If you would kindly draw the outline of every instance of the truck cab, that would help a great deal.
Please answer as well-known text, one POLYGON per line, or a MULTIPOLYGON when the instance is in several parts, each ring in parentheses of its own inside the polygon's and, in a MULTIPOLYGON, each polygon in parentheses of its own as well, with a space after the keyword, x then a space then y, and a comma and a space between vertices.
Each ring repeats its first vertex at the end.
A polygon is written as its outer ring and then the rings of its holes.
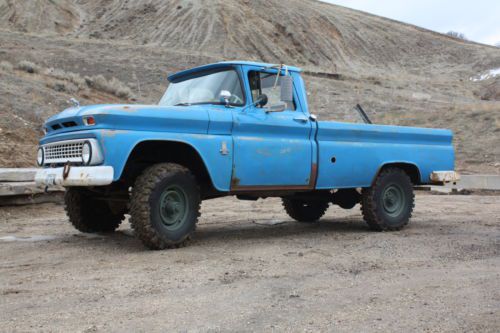
MULTIPOLYGON (((65 205, 70 221, 77 229, 86 232, 114 231, 128 213, 136 235, 149 248, 160 249, 183 246, 195 230, 201 201, 229 195, 248 200, 270 197, 281 197, 287 214, 299 222, 319 221, 331 203, 347 209, 360 203, 365 221, 373 230, 399 230, 409 222, 414 204, 413 186, 424 184, 441 184, 459 179, 454 169, 454 155, 451 130, 320 121, 309 111, 305 86, 299 67, 239 61, 210 64, 172 74, 168 78, 170 85, 157 105, 114 105, 74 106, 48 119, 45 124, 46 134, 40 141, 37 161, 41 168, 36 175, 37 184, 48 186, 61 185, 66 187, 65 205)), ((331 114, 335 115, 335 105, 331 105, 331 114)))

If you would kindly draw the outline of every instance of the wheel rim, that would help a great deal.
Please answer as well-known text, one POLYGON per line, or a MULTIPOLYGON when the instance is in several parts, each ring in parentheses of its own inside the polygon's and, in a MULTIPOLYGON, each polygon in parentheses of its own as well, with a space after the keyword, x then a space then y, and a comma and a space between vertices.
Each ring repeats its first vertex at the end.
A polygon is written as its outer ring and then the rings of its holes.
POLYGON ((404 193, 402 189, 399 185, 395 184, 390 184, 392 185, 387 186, 384 191, 382 197, 382 205, 384 210, 386 214, 392 217, 396 217, 400 215, 404 208, 406 200, 404 193))
POLYGON ((175 186, 171 186, 164 190, 160 198, 160 215, 162 224, 169 230, 174 230, 183 224, 186 219, 187 214, 188 210, 187 198, 185 192, 179 187, 175 186))

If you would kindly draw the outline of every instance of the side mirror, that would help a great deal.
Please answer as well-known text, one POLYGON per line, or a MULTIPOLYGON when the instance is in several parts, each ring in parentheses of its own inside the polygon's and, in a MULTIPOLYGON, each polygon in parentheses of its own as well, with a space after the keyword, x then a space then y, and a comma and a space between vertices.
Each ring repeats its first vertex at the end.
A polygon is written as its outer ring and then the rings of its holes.
POLYGON ((293 78, 287 75, 280 78, 281 82, 281 85, 280 100, 288 104, 293 102, 293 78))
POLYGON ((262 94, 258 97, 257 102, 257 104, 256 105, 260 107, 261 107, 265 106, 268 102, 268 96, 266 94, 262 94))
POLYGON ((219 97, 220 97, 220 102, 226 104, 224 105, 229 106, 229 100, 231 97, 231 92, 227 90, 221 90, 219 97))

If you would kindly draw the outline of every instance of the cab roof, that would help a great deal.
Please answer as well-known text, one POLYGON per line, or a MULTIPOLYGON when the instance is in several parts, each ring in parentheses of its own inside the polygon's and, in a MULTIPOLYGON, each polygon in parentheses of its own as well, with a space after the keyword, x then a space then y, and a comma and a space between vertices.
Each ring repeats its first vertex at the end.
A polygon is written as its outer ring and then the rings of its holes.
MULTIPOLYGON (((276 66, 280 66, 277 64, 263 63, 259 62, 245 61, 222 61, 224 62, 219 62, 200 66, 181 71, 170 75, 167 77, 170 82, 174 82, 183 77, 188 76, 194 73, 202 71, 222 68, 226 68, 237 65, 250 66, 263 67, 261 68, 276 66)), ((301 69, 297 67, 291 66, 286 65, 289 71, 297 72, 301 72, 301 69)))

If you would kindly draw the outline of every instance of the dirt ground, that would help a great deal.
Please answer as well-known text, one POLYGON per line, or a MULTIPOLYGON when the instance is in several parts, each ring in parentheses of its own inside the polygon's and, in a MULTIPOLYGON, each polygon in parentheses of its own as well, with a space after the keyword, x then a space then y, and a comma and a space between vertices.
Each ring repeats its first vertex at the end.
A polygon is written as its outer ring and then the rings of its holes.
POLYGON ((320 223, 309 225, 291 221, 284 213, 277 198, 252 202, 225 198, 205 202, 198 229, 190 246, 176 250, 148 251, 132 236, 127 222, 114 235, 92 235, 77 233, 67 222, 62 206, 53 204, 0 209, 0 331, 10 332, 17 331, 177 331, 324 331, 365 332, 369 331, 498 332, 500 328, 500 196, 435 196, 419 193, 413 220, 407 229, 393 233, 371 233, 362 220, 358 207, 348 212, 333 206, 320 223))

